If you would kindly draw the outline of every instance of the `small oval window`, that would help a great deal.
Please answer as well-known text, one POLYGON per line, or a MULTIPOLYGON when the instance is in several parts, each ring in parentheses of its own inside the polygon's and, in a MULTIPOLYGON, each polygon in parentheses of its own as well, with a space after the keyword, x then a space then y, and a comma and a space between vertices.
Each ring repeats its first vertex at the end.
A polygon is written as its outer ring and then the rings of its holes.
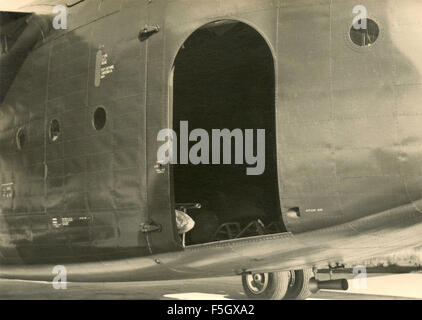
POLYGON ((107 119, 107 115, 105 109, 101 107, 100 107, 96 109, 94 113, 93 123, 94 127, 97 131, 101 130, 105 127, 107 119))
POLYGON ((17 133, 16 136, 16 143, 19 150, 22 150, 26 143, 26 135, 25 130, 24 128, 20 128, 17 133))
POLYGON ((354 44, 362 47, 369 46, 375 43, 379 36, 380 31, 378 24, 374 21, 370 19, 366 19, 366 24, 364 20, 358 20, 358 22, 351 27, 350 32, 350 38, 354 44))
POLYGON ((55 119, 51 121, 50 125, 50 129, 49 133, 50 139, 52 142, 56 142, 59 138, 60 134, 60 124, 58 120, 56 119, 55 119))

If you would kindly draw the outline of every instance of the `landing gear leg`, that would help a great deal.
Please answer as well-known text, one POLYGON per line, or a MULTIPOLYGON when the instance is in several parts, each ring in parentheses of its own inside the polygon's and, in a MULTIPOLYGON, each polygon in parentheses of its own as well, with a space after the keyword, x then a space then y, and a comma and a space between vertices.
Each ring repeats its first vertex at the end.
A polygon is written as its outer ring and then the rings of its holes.
POLYGON ((289 284, 286 295, 284 299, 293 300, 303 300, 307 298, 313 294, 310 290, 310 279, 314 277, 314 273, 312 269, 305 269, 303 270, 294 270, 290 271, 289 284))
POLYGON ((283 299, 287 291, 289 283, 289 272, 271 272, 273 273, 268 273, 246 274, 242 275, 242 282, 244 291, 248 298, 252 299, 273 300, 279 300, 283 299))

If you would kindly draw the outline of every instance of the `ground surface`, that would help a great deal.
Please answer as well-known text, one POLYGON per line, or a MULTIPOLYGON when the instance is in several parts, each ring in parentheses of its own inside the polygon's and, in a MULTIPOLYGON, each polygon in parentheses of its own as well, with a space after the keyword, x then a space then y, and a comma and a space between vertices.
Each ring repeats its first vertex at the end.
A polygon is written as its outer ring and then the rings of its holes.
MULTIPOLYGON (((157 299, 198 300, 245 299, 239 277, 218 278, 176 281, 119 283, 101 283, 97 284, 81 283, 67 283, 67 290, 54 290, 51 283, 43 282, 35 282, 12 280, 0 280, 0 299, 133 299, 143 299, 152 300, 157 299)), ((335 278, 345 277, 349 279, 349 290, 345 292, 321 291, 309 299, 416 299, 422 299, 422 273, 411 273, 407 274, 375 274, 369 275, 366 281, 366 288, 356 288, 359 283, 354 281, 352 274, 334 274, 335 278)), ((323 280, 328 278, 328 274, 319 274, 318 277, 323 280)), ((365 284, 360 282, 361 286, 365 284)))

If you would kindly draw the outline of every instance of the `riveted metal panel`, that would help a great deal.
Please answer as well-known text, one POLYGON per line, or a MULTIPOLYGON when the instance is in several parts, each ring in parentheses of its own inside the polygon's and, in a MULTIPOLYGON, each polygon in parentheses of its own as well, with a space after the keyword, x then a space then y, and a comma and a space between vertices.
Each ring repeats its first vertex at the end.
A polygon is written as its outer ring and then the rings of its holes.
MULTIPOLYGON (((280 2, 279 33, 279 90, 280 110, 278 120, 283 129, 279 131, 280 190, 284 214, 290 208, 300 207, 300 218, 285 214, 284 219, 289 229, 297 233, 327 225, 334 225, 381 212, 389 208, 401 206, 420 199, 420 174, 410 176, 410 172, 416 173, 419 154, 416 148, 403 147, 403 140, 420 140, 421 132, 415 118, 418 112, 409 101, 420 93, 420 69, 413 53, 403 53, 404 49, 397 45, 400 41, 393 31, 408 23, 412 25, 412 39, 419 39, 421 34, 413 20, 405 22, 403 9, 397 10, 397 1, 388 1, 382 6, 379 1, 364 1, 360 3, 367 8, 369 17, 379 25, 381 35, 372 47, 359 47, 350 40, 349 33, 355 15, 353 9, 356 3, 352 1, 293 1, 285 0, 280 2), (409 119, 408 111, 414 115, 409 119)), ((416 45, 415 50, 420 56, 420 47, 416 45)), ((419 6, 415 3, 406 9, 419 6)))
POLYGON ((146 149, 145 140, 146 111, 145 107, 146 91, 145 80, 146 50, 145 45, 138 40, 139 31, 146 23, 147 15, 145 2, 123 1, 123 8, 119 13, 107 16, 93 26, 92 35, 88 87, 88 109, 86 121, 89 138, 87 157, 87 173, 89 204, 92 212, 96 212, 97 219, 100 223, 96 232, 96 247, 106 247, 113 244, 125 250, 136 249, 138 254, 149 252, 146 239, 140 232, 140 225, 148 219, 147 206, 147 193, 145 162, 146 149), (92 127, 97 108, 104 108, 107 116, 107 122, 104 129, 97 131, 92 127), (102 58, 99 71, 96 65, 99 53, 102 58), (114 243, 107 239, 107 233, 115 238, 114 243), (114 226, 113 233, 110 226, 114 226), (118 23, 121 27, 115 28, 118 23), (100 71, 99 82, 97 77, 100 71))

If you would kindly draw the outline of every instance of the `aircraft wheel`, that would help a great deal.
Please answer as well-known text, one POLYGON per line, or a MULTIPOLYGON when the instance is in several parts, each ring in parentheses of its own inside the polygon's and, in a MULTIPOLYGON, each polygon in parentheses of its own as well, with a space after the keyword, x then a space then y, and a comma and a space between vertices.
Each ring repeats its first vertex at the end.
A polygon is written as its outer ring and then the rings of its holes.
POLYGON ((248 298, 252 299, 269 300, 281 300, 286 294, 289 282, 289 272, 271 272, 273 273, 268 273, 246 274, 242 275, 242 282, 244 291, 248 298))
POLYGON ((290 280, 286 295, 284 299, 293 300, 304 300, 312 295, 310 288, 310 279, 314 277, 312 269, 305 269, 303 270, 294 270, 290 271, 290 280))

